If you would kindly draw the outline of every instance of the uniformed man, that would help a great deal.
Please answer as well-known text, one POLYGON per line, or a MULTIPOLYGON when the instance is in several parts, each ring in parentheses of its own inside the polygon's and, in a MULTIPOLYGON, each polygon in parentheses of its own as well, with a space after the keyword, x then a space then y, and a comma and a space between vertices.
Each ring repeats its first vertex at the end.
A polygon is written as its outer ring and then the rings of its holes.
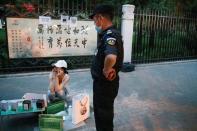
POLYGON ((95 54, 91 69, 91 72, 93 80, 93 100, 94 110, 95 122, 97 131, 113 131, 114 103, 115 97, 117 96, 119 87, 119 77, 118 72, 120 71, 123 61, 123 44, 122 40, 121 35, 118 30, 114 27, 112 22, 114 15, 114 11, 113 6, 109 5, 98 5, 94 10, 92 15, 90 15, 90 18, 94 20, 96 28, 98 35, 97 50, 95 54))

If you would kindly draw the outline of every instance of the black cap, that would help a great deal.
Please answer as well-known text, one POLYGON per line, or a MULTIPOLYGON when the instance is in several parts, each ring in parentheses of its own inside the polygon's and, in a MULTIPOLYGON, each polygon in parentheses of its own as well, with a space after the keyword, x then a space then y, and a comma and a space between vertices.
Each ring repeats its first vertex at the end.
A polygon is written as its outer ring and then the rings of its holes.
POLYGON ((103 5, 97 5, 94 10, 93 12, 89 17, 90 19, 94 19, 93 18, 96 14, 100 14, 107 15, 112 19, 113 19, 114 13, 114 9, 112 5, 107 5, 101 4, 103 5))

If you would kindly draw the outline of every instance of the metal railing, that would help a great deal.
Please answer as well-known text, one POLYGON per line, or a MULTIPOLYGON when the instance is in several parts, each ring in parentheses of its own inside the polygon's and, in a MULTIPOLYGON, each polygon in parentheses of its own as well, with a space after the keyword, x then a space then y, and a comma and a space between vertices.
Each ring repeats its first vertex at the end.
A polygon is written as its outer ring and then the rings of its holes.
POLYGON ((132 59, 133 63, 145 63, 165 61, 178 60, 197 58, 197 15, 187 12, 177 13, 177 12, 161 10, 136 10, 135 14, 134 23, 133 45, 132 54, 132 59))
POLYGON ((52 13, 56 17, 60 16, 61 14, 73 16, 81 15, 83 17, 87 17, 87 15, 91 12, 95 5, 95 0, 91 1, 92 0, 37 0, 37 10, 38 14, 52 13), (49 6, 44 6, 47 5, 49 6))

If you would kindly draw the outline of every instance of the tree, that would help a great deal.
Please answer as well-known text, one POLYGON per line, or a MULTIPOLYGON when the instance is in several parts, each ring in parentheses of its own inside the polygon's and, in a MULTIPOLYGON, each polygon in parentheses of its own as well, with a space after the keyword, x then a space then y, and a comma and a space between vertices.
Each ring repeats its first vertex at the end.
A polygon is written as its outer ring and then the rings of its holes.
POLYGON ((197 1, 195 0, 176 0, 176 10, 179 11, 190 11, 196 13, 197 11, 197 1))

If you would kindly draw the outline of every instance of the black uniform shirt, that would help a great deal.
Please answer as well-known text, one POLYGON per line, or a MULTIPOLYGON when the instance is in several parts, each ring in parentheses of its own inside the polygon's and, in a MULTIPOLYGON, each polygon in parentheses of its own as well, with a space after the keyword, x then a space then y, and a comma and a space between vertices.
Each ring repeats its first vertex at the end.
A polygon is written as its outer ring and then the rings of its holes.
POLYGON ((106 56, 110 54, 113 54, 117 56, 117 59, 115 64, 113 68, 116 70, 117 75, 118 77, 118 73, 121 68, 123 61, 123 44, 121 35, 119 31, 112 26, 105 30, 100 34, 99 35, 97 45, 97 50, 95 53, 95 55, 92 63, 91 72, 93 79, 105 79, 105 77, 103 74, 104 63, 105 57, 106 56))

